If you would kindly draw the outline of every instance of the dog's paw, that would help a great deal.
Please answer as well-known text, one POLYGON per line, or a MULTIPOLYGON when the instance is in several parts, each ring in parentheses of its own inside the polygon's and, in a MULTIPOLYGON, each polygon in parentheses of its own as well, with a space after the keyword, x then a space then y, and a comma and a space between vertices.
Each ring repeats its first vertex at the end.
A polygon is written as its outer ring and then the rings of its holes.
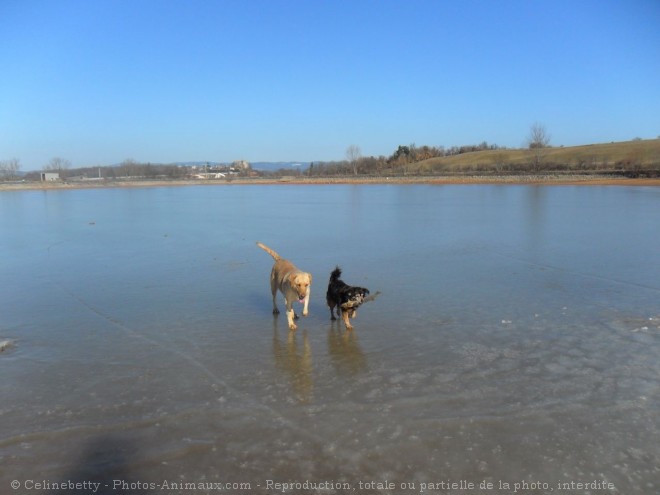
POLYGON ((308 317, 309 312, 307 311, 303 311, 302 315, 306 317, 307 315, 308 317))
POLYGON ((297 330, 297 325, 295 323, 291 323, 290 325, 289 323, 289 329, 293 331, 297 330))

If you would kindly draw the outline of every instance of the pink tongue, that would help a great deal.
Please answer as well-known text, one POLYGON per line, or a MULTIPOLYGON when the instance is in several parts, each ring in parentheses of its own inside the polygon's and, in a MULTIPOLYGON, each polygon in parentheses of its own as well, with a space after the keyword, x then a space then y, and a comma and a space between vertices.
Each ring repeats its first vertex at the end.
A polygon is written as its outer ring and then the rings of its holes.
POLYGON ((300 298, 299 301, 301 303, 305 302, 304 301, 304 297, 302 298, 300 298))

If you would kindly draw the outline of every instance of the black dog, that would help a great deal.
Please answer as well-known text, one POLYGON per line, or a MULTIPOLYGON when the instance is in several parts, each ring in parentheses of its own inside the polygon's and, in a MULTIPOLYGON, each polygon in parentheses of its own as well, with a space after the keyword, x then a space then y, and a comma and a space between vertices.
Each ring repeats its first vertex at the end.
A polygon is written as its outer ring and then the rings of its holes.
POLYGON ((347 329, 353 329, 348 317, 355 318, 357 308, 364 302, 366 297, 369 293, 368 289, 361 287, 349 286, 340 279, 341 273, 341 269, 337 266, 330 276, 329 283, 326 295, 326 300, 330 310, 332 320, 336 320, 334 313, 335 306, 337 309, 337 316, 341 315, 347 329))

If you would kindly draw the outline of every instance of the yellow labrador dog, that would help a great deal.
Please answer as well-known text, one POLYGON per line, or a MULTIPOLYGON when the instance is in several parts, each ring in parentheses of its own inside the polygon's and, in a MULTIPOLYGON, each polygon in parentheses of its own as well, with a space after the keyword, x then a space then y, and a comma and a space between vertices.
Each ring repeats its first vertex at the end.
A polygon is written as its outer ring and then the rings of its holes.
POLYGON ((297 316, 294 311, 292 306, 293 302, 298 301, 303 303, 303 316, 308 316, 308 308, 312 278, 311 274, 300 270, 291 262, 282 258, 274 251, 260 242, 257 242, 257 245, 271 255, 275 261, 270 276, 271 289, 273 300, 273 314, 279 314, 279 310, 276 303, 276 296, 278 288, 284 296, 288 325, 291 330, 295 330, 297 327, 294 321, 297 316))

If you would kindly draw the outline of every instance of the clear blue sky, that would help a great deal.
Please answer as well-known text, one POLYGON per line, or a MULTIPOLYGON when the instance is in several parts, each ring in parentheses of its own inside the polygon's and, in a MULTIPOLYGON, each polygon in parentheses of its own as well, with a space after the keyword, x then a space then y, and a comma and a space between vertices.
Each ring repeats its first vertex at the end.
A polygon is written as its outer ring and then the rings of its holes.
POLYGON ((494 0, 490 1, 438 0, 239 0, 235 1, 145 0, 0 0, 0 160, 19 158, 22 170, 38 170, 55 156, 70 160, 72 167, 115 164, 129 158, 142 162, 209 161, 285 161, 344 160, 347 146, 357 144, 364 155, 389 155, 401 144, 448 146, 487 142, 510 147, 522 147, 534 121, 545 125, 554 146, 660 137, 660 0, 494 0))

